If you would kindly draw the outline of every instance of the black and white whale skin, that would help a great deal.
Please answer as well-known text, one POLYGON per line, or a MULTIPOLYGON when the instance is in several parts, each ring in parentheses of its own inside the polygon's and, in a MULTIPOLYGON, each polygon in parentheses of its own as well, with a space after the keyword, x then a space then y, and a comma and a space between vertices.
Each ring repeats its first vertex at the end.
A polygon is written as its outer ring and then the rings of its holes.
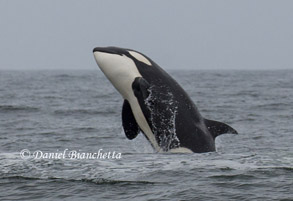
POLYGON ((191 152, 199 153, 216 151, 215 144, 215 138, 223 133, 237 134, 236 130, 224 123, 203 118, 195 105, 188 95, 178 83, 158 65, 145 55, 134 50, 126 49, 115 47, 96 47, 93 51, 96 62, 105 75, 119 92, 124 99, 122 110, 122 123, 127 139, 134 139, 141 131, 145 136, 157 152, 191 152))

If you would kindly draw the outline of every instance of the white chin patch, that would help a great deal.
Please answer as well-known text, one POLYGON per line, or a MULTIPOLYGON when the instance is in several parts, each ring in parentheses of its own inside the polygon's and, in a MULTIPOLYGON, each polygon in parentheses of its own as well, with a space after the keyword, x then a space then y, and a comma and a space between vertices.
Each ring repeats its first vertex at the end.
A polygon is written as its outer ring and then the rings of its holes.
POLYGON ((140 61, 150 66, 152 65, 149 60, 142 55, 138 53, 133 51, 129 51, 129 53, 139 61, 140 61))

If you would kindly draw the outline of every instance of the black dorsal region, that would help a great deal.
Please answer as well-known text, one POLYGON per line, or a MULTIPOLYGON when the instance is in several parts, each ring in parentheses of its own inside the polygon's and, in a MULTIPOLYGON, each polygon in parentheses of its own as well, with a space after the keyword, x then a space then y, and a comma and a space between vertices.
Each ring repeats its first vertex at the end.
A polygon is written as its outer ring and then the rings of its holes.
POLYGON ((140 130, 138 125, 136 121, 130 106, 129 102, 126 100, 125 99, 123 104, 122 111, 122 122, 123 128, 127 138, 131 140, 135 138, 138 134, 140 130))
POLYGON ((213 137, 214 138, 222 134, 238 134, 238 133, 235 129, 228 125, 224 123, 217 121, 212 120, 204 119, 206 126, 213 137))

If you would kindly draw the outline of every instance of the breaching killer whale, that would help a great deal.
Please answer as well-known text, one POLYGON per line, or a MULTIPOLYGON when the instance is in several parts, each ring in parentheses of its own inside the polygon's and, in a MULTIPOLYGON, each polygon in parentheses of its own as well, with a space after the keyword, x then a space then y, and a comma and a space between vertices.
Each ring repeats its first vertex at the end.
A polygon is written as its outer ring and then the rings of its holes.
POLYGON ((142 132, 157 152, 193 152, 198 153, 215 151, 215 138, 220 135, 226 133, 237 134, 237 131, 228 125, 221 122, 206 119, 202 117, 194 103, 180 85, 158 65, 145 55, 134 50, 115 47, 96 47, 93 51, 96 62, 102 71, 123 97, 124 101, 122 109, 122 123, 127 139, 134 139, 141 130, 142 132))

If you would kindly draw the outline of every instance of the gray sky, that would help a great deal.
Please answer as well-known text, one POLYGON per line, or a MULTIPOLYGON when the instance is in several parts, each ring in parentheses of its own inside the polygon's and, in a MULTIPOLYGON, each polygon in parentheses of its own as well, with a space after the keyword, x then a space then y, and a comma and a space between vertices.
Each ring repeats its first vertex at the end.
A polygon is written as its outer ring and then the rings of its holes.
POLYGON ((228 0, 120 0, 0 0, 0 69, 98 69, 92 54, 92 49, 97 46, 117 46, 131 48, 144 53, 165 69, 179 69, 183 68, 202 69, 293 69, 293 1, 287 0, 244 0, 240 1, 228 0))

